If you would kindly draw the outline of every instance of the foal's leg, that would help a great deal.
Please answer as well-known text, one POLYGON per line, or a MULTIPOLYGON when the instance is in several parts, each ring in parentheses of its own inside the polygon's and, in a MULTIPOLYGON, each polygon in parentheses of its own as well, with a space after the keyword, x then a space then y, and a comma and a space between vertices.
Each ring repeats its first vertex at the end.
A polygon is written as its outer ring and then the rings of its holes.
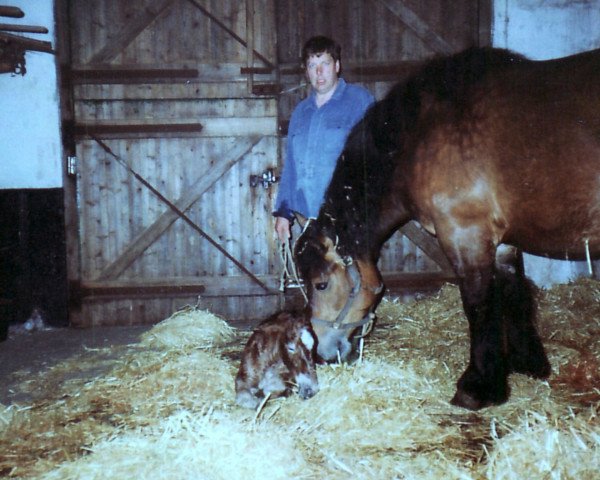
POLYGON ((535 326, 535 307, 533 287, 525 277, 521 253, 514 247, 500 246, 496 255, 496 281, 503 297, 505 323, 507 332, 509 368, 510 372, 521 373, 537 378, 545 378, 550 374, 551 370, 544 348, 535 326))

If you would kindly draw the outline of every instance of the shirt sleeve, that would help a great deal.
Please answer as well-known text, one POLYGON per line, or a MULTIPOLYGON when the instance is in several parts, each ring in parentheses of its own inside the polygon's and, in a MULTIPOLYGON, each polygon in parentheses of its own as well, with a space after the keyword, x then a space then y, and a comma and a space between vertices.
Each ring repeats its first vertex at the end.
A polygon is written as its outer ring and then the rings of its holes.
POLYGON ((293 152, 289 132, 292 131, 291 126, 295 119, 293 114, 288 129, 288 135, 286 149, 286 155, 279 181, 278 191, 273 216, 286 218, 293 222, 294 215, 291 209, 292 201, 292 196, 297 184, 297 177, 293 152))
POLYGON ((362 89, 364 92, 361 99, 362 101, 362 109, 361 107, 362 112, 360 116, 359 121, 363 117, 367 110, 375 103, 375 99, 373 95, 367 90, 366 89, 362 89))

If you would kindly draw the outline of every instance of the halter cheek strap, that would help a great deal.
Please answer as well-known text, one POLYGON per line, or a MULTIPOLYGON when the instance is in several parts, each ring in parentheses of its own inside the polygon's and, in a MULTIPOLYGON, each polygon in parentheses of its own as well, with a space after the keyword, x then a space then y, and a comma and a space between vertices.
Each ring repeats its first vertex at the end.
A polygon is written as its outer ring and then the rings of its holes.
MULTIPOLYGON (((344 262, 351 278, 353 282, 353 287, 344 306, 334 321, 330 321, 317 318, 312 318, 311 321, 315 323, 331 327, 335 329, 341 329, 345 330, 352 329, 369 324, 367 328, 363 329, 363 336, 367 334, 364 331, 370 331, 375 316, 372 309, 359 321, 350 323, 342 323, 349 311, 355 298, 361 290, 361 278, 358 270, 352 259, 348 257, 344 262)), ((373 290, 375 294, 379 294, 383 288, 383 283, 373 290)))

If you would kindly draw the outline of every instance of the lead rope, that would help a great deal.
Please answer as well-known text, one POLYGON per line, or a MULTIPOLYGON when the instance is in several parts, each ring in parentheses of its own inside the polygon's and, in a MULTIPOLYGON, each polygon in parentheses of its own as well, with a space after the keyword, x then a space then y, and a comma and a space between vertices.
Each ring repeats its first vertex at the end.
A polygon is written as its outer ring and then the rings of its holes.
POLYGON ((287 285, 287 280, 292 279, 300 290, 305 300, 306 304, 308 304, 308 298, 304 288, 299 278, 294 260, 291 252, 290 241, 289 239, 280 245, 280 255, 283 267, 280 277, 279 289, 281 292, 285 292, 287 285))
POLYGON ((361 333, 358 337, 359 339, 359 362, 362 362, 363 356, 364 344, 364 340, 367 335, 372 331, 374 325, 375 315, 372 311, 369 315, 369 321, 362 326, 361 333))

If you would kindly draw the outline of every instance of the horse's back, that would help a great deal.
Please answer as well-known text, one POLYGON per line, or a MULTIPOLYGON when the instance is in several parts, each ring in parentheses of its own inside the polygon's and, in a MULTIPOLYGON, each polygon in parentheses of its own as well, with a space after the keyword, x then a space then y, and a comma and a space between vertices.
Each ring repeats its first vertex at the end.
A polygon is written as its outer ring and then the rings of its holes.
POLYGON ((487 108, 490 115, 497 108, 506 123, 512 118, 523 134, 531 136, 534 128, 542 128, 542 133, 553 133, 545 128, 564 130, 576 129, 580 132, 594 134, 596 142, 600 140, 599 132, 600 122, 600 49, 568 57, 543 61, 527 61, 502 70, 486 79, 481 85, 479 91, 475 90, 472 102, 482 102, 483 108, 487 108), (535 120, 536 124, 523 124, 529 120, 535 120))
POLYGON ((426 134, 422 134, 415 150, 415 165, 412 192, 423 222, 435 230, 444 216, 455 214, 463 221, 489 221, 497 241, 512 244, 532 253, 560 258, 582 258, 587 247, 593 255, 600 256, 600 49, 566 58, 540 62, 526 61, 493 72, 468 91, 460 103, 460 113, 455 105, 444 104, 433 110, 437 117, 435 121, 424 119, 432 124, 426 134))

